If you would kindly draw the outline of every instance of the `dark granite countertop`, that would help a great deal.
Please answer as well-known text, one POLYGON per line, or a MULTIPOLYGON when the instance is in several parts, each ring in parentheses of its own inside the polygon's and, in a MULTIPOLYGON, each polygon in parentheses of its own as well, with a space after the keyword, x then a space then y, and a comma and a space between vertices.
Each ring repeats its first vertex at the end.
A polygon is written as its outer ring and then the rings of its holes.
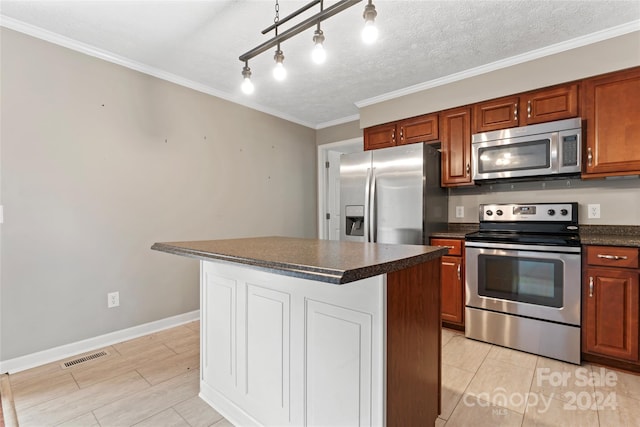
POLYGON ((416 245, 400 245, 336 241, 279 237, 260 237, 236 239, 180 242, 156 243, 150 249, 178 255, 196 258, 203 260, 214 260, 245 265, 249 267, 273 273, 335 284, 343 284, 358 280, 407 268, 439 257, 448 252, 446 248, 416 245))
POLYGON ((478 231, 479 225, 478 223, 448 223, 448 229, 444 231, 435 232, 430 234, 430 237, 441 238, 464 239, 466 234, 478 231))
POLYGON ((580 236, 581 244, 586 245, 620 246, 627 247, 640 247, 640 226, 631 226, 623 225, 619 226, 611 225, 596 226, 590 225, 582 225, 580 228, 580 236))

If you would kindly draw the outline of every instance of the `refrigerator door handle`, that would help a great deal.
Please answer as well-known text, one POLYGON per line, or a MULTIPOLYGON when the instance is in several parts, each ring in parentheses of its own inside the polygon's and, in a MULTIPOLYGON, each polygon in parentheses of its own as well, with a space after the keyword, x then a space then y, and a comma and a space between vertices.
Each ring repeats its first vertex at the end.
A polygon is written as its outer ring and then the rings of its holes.
POLYGON ((364 242, 370 242, 371 240, 369 230, 370 219, 369 215, 370 197, 371 172, 371 168, 367 168, 367 173, 365 185, 365 198, 364 221, 364 228, 365 226, 364 235, 364 242))
POLYGON ((371 178, 369 202, 369 207, 370 211, 369 216, 369 232, 370 242, 377 242, 377 235, 376 231, 377 227, 376 220, 376 181, 375 168, 372 168, 371 173, 371 178))

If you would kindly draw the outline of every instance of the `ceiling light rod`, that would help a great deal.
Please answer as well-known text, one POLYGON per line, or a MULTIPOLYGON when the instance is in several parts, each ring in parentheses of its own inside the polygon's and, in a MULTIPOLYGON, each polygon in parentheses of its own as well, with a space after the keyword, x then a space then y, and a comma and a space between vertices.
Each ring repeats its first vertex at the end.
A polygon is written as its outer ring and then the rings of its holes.
POLYGON ((363 0, 341 0, 331 6, 312 16, 266 42, 245 53, 239 57, 240 61, 245 62, 275 46, 292 37, 342 11, 362 1, 363 0))
POLYGON ((281 19, 262 31, 262 34, 265 34, 273 30, 273 29, 295 17, 296 17, 307 10, 321 2, 323 0, 314 0, 292 13, 281 19))

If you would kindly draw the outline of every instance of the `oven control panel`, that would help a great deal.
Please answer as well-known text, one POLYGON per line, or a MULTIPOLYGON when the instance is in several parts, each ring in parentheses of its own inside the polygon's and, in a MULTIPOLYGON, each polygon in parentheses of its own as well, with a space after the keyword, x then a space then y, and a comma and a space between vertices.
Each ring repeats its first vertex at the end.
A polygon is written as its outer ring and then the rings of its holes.
POLYGON ((529 221, 552 222, 562 222, 566 221, 570 222, 577 218, 577 212, 578 204, 574 202, 567 203, 546 203, 524 204, 480 204, 479 215, 480 222, 514 222, 529 221))

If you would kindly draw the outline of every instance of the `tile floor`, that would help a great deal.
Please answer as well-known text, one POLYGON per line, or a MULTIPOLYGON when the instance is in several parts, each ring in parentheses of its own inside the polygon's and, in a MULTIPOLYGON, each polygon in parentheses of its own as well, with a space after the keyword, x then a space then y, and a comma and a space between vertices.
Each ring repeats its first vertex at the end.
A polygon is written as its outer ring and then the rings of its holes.
POLYGON ((482 426, 512 426, 525 427, 538 426, 615 427, 640 426, 640 376, 584 363, 578 366, 501 347, 466 339, 463 334, 443 328, 442 335, 442 412, 436 423, 437 427, 482 426))
POLYGON ((60 361, 14 374, 9 376, 19 427, 67 426, 90 427, 96 426, 195 427, 230 427, 230 423, 198 397, 199 385, 199 321, 188 324, 111 346, 104 349, 109 355, 62 370, 60 361))
MULTIPOLYGON (((58 362, 49 364, 9 376, 19 425, 23 427, 36 426, 169 426, 228 427, 232 424, 198 398, 198 370, 199 322, 188 324, 105 348, 107 356, 63 370, 58 362)), ((442 413, 436 423, 436 427, 475 426, 603 426, 640 426, 640 376, 584 364, 580 367, 488 344, 465 339, 463 335, 443 328, 442 413)))

